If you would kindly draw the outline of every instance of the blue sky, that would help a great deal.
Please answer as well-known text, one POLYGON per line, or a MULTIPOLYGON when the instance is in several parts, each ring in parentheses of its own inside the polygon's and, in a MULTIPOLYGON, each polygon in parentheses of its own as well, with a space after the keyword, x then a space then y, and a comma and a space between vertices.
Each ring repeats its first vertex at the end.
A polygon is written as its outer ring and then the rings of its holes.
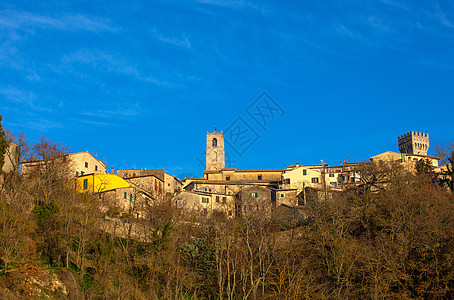
POLYGON ((24 133, 32 143, 42 136, 69 146, 73 152, 88 151, 115 168, 164 168, 178 176, 201 176, 204 170, 203 157, 207 130, 234 128, 239 119, 256 137, 238 154, 233 143, 225 147, 230 159, 228 166, 243 169, 281 168, 296 162, 314 164, 323 161, 333 165, 343 160, 361 161, 384 151, 397 151, 397 136, 412 130, 429 132, 432 145, 454 140, 452 117, 454 79, 454 1, 347 0, 343 1, 222 1, 218 0, 154 1, 1 1, 0 3, 0 112, 3 116, 3 125, 15 133, 24 133), (269 111, 266 124, 260 124, 248 108, 257 104, 265 90, 269 102, 282 110, 269 111))

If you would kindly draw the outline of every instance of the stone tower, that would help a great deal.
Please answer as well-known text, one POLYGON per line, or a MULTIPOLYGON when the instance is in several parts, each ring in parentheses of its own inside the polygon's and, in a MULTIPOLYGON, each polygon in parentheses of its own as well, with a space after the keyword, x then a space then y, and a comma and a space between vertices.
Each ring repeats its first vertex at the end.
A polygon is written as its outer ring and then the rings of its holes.
POLYGON ((224 141, 224 137, 222 132, 216 132, 216 127, 213 133, 207 132, 206 160, 206 170, 219 170, 225 168, 225 158, 224 141))
POLYGON ((428 133, 424 133, 411 131, 410 132, 398 137, 398 145, 400 153, 409 154, 426 155, 429 147, 429 138, 428 133))

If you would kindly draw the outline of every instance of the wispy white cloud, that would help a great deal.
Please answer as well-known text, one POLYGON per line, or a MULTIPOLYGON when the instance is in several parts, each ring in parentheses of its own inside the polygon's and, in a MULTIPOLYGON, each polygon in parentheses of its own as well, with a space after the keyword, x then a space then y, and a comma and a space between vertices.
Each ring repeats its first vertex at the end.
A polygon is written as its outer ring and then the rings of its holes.
POLYGON ((83 123, 88 124, 86 125, 103 126, 115 126, 116 124, 108 122, 97 121, 84 119, 78 118, 73 118, 72 120, 76 121, 78 124, 83 123))
POLYGON ((139 81, 150 83, 166 88, 179 88, 183 85, 168 80, 162 79, 147 73, 140 70, 136 63, 133 63, 129 58, 116 54, 109 53, 101 50, 82 49, 80 50, 63 56, 60 61, 60 65, 53 67, 58 72, 64 71, 78 77, 84 78, 88 75, 81 71, 78 65, 87 65, 92 68, 102 72, 107 72, 120 74, 131 77, 139 81))
POLYGON ((153 34, 158 40, 162 42, 171 44, 179 47, 183 47, 189 49, 191 49, 191 44, 188 36, 184 36, 179 38, 177 37, 173 37, 167 36, 158 31, 155 27, 153 30, 153 34))
POLYGON ((441 10, 439 6, 437 5, 435 9, 435 13, 432 14, 433 17, 443 25, 449 28, 454 28, 454 20, 449 20, 445 13, 442 11, 441 10))
POLYGON ((368 24, 373 28, 378 31, 384 32, 388 33, 392 31, 392 30, 389 25, 384 22, 384 20, 376 16, 369 16, 367 20, 368 24))
POLYGON ((117 118, 119 117, 126 118, 139 115, 139 113, 140 109, 139 109, 136 104, 135 107, 118 107, 117 109, 113 110, 112 109, 106 110, 94 110, 96 111, 85 112, 81 113, 81 115, 93 117, 104 118, 117 118))
POLYGON ((253 4, 248 1, 238 0, 196 0, 197 2, 212 5, 224 7, 235 8, 251 8, 256 9, 260 7, 256 4, 253 4))
POLYGON ((360 33, 346 27, 346 25, 342 24, 338 24, 335 29, 338 34, 342 37, 343 37, 355 40, 364 41, 368 41, 368 39, 360 33))
POLYGON ((16 104, 23 104, 29 109, 37 111, 44 111, 49 112, 52 110, 48 107, 46 107, 38 103, 36 94, 32 92, 19 89, 15 87, 7 86, 9 87, 0 87, 0 93, 7 101, 12 102, 16 104))
POLYGON ((41 132, 45 132, 50 129, 57 128, 63 128, 62 124, 59 122, 52 121, 44 118, 37 118, 27 119, 23 118, 25 119, 20 120, 17 122, 12 122, 7 125, 10 127, 16 127, 22 129, 27 128, 25 129, 30 129, 34 131, 41 132))
POLYGON ((0 12, 0 28, 17 29, 24 29, 29 30, 38 28, 51 30, 72 31, 91 31, 95 32, 104 31, 113 31, 118 29, 111 24, 110 20, 86 15, 80 14, 70 14, 48 15, 33 13, 25 11, 4 10, 0 12))

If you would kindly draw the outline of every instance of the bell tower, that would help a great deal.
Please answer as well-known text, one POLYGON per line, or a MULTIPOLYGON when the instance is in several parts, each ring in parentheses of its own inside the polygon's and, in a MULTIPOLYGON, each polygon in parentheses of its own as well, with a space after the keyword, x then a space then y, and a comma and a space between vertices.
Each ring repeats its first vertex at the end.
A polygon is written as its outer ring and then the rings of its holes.
POLYGON ((224 137, 222 132, 216 132, 216 126, 214 132, 207 132, 206 160, 206 171, 213 170, 219 170, 225 168, 225 158, 224 141, 224 137))

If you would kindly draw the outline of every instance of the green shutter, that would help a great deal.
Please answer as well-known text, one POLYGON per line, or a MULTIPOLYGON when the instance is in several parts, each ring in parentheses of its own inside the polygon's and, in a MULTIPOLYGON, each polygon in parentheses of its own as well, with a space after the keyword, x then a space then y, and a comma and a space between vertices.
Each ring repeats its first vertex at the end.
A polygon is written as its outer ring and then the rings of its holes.
POLYGON ((124 192, 124 199, 127 199, 127 192, 124 192))
POLYGON ((84 190, 88 189, 88 179, 84 179, 83 182, 83 188, 84 190))
POLYGON ((132 202, 132 194, 130 194, 130 202, 132 202))

